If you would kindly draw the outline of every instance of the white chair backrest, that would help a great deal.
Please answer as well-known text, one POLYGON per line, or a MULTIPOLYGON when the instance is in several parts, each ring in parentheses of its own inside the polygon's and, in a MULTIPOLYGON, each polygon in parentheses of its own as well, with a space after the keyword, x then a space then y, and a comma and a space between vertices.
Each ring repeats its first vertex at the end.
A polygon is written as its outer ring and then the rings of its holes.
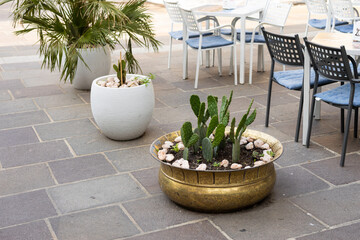
POLYGON ((196 18, 192 11, 193 10, 184 9, 180 7, 180 11, 184 22, 188 30, 198 32, 200 31, 200 28, 196 18))
POLYGON ((246 5, 252 5, 261 6, 265 8, 268 1, 271 1, 269 0, 246 0, 246 5))
POLYGON ((309 13, 314 14, 326 14, 328 13, 328 9, 327 5, 326 0, 305 0, 306 5, 309 12, 309 13))
POLYGON ((360 6, 360 0, 352 0, 353 7, 354 6, 360 6))
POLYGON ((282 3, 277 1, 271 0, 269 2, 268 0, 264 13, 264 15, 261 22, 263 23, 267 23, 281 27, 284 27, 290 11, 292 6, 292 3, 282 3))
POLYGON ((330 5, 333 16, 334 17, 339 20, 348 21, 350 21, 354 19, 355 18, 355 14, 351 0, 330 0, 330 5))
POLYGON ((165 0, 164 0, 164 4, 168 13, 169 16, 173 23, 181 23, 183 22, 180 10, 177 1, 165 0))

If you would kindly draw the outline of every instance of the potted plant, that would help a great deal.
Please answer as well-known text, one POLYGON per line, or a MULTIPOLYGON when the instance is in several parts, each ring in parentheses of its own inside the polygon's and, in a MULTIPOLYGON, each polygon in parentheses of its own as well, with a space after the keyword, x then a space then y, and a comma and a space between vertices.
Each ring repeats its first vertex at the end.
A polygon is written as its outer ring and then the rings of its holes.
POLYGON ((255 204, 269 195, 275 183, 276 176, 273 162, 282 155, 283 147, 278 140, 264 133, 246 128, 254 121, 256 114, 256 109, 251 113, 252 102, 239 122, 234 117, 228 127, 230 116, 229 108, 232 98, 232 91, 229 98, 223 96, 218 110, 218 98, 210 95, 207 99, 207 107, 205 102, 201 102, 199 97, 195 95, 191 96, 190 101, 191 107, 197 118, 197 126, 194 130, 190 122, 185 122, 180 131, 170 133, 161 137, 154 141, 150 148, 150 152, 154 158, 161 162, 159 174, 160 187, 167 196, 176 203, 191 209, 208 212, 223 212, 230 211, 255 204))
POLYGON ((39 38, 39 52, 43 59, 42 66, 48 68, 52 71, 58 68, 61 72, 61 79, 72 82, 77 89, 90 89, 92 81, 96 78, 109 73, 111 65, 110 51, 120 44, 126 51, 125 57, 128 63, 128 70, 135 72, 141 69, 132 52, 132 41, 141 47, 157 49, 161 42, 156 40, 151 23, 151 16, 147 13, 144 5, 147 0, 131 0, 119 3, 102 0, 86 0, 82 1, 64 0, 0 0, 1 5, 12 1, 14 27, 20 23, 24 28, 15 32, 17 34, 24 34, 36 31, 39 38))
POLYGON ((117 64, 112 65, 117 74, 99 77, 93 81, 91 89, 91 108, 95 121, 101 130, 103 134, 112 139, 117 140, 130 140, 141 136, 145 131, 151 120, 155 102, 153 85, 152 83, 153 75, 147 76, 132 74, 127 74, 127 63, 120 54, 120 59, 117 64))

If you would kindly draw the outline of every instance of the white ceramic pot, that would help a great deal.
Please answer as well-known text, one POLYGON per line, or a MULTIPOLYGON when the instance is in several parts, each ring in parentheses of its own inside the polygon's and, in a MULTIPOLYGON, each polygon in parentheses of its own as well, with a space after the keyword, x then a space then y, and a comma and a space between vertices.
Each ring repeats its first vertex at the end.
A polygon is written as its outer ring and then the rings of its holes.
MULTIPOLYGON (((92 113, 96 123, 105 135, 110 138, 116 140, 130 140, 140 137, 145 131, 151 120, 155 102, 153 85, 151 81, 147 86, 141 85, 137 87, 125 88, 114 88, 102 87, 97 84, 98 81, 107 79, 109 77, 114 77, 117 75, 107 75, 96 79, 93 81, 91 89, 91 105, 92 113)), ((128 77, 134 76, 145 77, 145 76, 131 74, 127 74, 128 77)))
POLYGON ((88 69, 82 60, 78 59, 78 63, 75 75, 72 83, 76 89, 85 90, 90 90, 93 80, 101 76, 109 74, 111 66, 111 56, 110 49, 107 45, 105 48, 100 47, 96 48, 79 49, 77 50, 81 55, 89 68, 88 69))

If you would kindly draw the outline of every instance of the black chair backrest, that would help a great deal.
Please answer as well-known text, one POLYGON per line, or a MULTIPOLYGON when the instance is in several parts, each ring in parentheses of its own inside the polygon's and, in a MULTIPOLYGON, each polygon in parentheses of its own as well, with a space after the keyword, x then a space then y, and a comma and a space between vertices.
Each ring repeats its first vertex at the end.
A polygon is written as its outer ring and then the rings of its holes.
POLYGON ((293 36, 287 36, 271 33, 267 31, 262 27, 262 31, 271 57, 273 60, 282 64, 294 66, 304 66, 304 56, 302 46, 298 35, 293 36))
POLYGON ((304 38, 305 44, 315 71, 325 77, 333 80, 342 81, 351 81, 354 77, 358 79, 358 75, 355 60, 351 57, 347 55, 344 45, 339 48, 334 48, 316 44, 308 41, 307 38, 304 38), (353 66, 353 72, 350 66, 349 61, 351 61, 353 66))

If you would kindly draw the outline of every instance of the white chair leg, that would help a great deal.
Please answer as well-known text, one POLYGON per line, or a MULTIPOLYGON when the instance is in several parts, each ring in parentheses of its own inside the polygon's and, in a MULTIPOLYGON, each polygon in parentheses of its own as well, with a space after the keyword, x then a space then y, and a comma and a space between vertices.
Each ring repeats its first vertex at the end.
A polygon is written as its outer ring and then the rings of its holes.
POLYGON ((218 50, 217 48, 218 62, 218 66, 219 76, 222 76, 222 50, 220 47, 218 50))
POLYGON ((168 58, 168 69, 170 69, 171 63, 172 49, 172 40, 173 40, 171 36, 170 37, 170 44, 168 58))
POLYGON ((249 84, 252 84, 252 73, 253 57, 253 48, 254 46, 251 42, 250 47, 250 52, 249 67, 249 84))
POLYGON ((202 56, 201 52, 202 52, 200 48, 198 50, 197 62, 196 69, 195 83, 194 88, 197 89, 198 87, 198 80, 199 72, 200 64, 201 54, 202 56))
POLYGON ((236 51, 236 44, 234 44, 234 46, 232 48, 233 52, 232 50, 233 55, 232 53, 233 57, 233 62, 234 64, 233 63, 234 73, 234 83, 236 86, 238 82, 237 75, 238 77, 237 70, 237 66, 236 51))
POLYGON ((264 45, 258 45, 258 60, 257 71, 259 72, 263 72, 264 70, 264 45))
POLYGON ((215 48, 213 51, 213 58, 212 67, 214 67, 215 63, 214 65, 215 61, 215 48))
POLYGON ((230 63, 229 76, 232 75, 233 71, 233 63, 234 65, 233 58, 233 47, 231 47, 230 63))

